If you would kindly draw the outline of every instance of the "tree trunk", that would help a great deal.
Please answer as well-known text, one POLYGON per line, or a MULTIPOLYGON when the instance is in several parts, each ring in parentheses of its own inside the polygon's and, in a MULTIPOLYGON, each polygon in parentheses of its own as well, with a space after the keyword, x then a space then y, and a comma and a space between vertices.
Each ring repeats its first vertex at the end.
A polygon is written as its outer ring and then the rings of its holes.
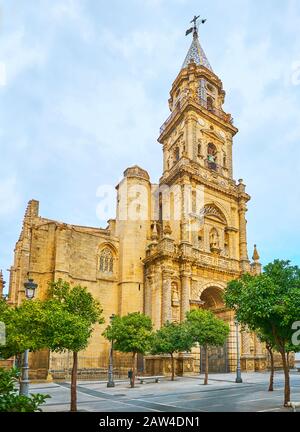
POLYGON ((135 359, 136 353, 133 353, 132 360, 132 376, 130 381, 131 387, 132 388, 134 388, 135 384, 135 359))
POLYGON ((266 347, 269 353, 270 357, 271 366, 270 377, 269 387, 268 391, 270 391, 270 392, 274 390, 274 376, 275 372, 274 361, 274 356, 273 351, 271 346, 267 345, 266 346, 266 347))
POLYGON ((280 352, 282 358, 284 373, 285 378, 284 397, 284 406, 287 406, 288 402, 290 402, 290 383, 289 366, 287 362, 287 358, 286 354, 285 349, 282 349, 280 352))
POLYGON ((77 379, 78 359, 78 354, 77 352, 73 352, 73 363, 71 379, 71 412, 76 412, 77 410, 77 379))
POLYGON ((205 346, 205 374, 204 385, 208 385, 208 348, 209 347, 205 346))
POLYGON ((175 374, 174 367, 174 358, 173 353, 170 353, 171 357, 171 369, 172 375, 171 380, 174 381, 175 374))

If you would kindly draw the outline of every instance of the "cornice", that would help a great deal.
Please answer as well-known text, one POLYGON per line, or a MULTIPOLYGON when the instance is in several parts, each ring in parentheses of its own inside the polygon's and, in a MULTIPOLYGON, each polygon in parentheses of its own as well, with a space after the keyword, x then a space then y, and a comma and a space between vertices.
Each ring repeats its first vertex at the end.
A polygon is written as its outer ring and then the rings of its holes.
MULTIPOLYGON (((205 186, 209 189, 219 192, 227 196, 232 198, 236 201, 241 200, 241 195, 239 191, 237 186, 234 181, 218 174, 216 178, 220 177, 224 182, 228 182, 229 186, 228 188, 214 182, 195 172, 195 170, 191 164, 193 163, 190 160, 189 164, 178 164, 172 168, 168 175, 160 177, 160 185, 167 184, 165 185, 171 186, 175 181, 179 179, 183 179, 187 175, 191 181, 194 181, 205 186)), ((242 197, 243 200, 248 201, 251 199, 250 195, 244 193, 242 197)), ((207 172, 211 172, 204 167, 200 167, 207 172)), ((199 172, 199 166, 198 169, 199 172)))
POLYGON ((207 110, 198 103, 191 98, 193 97, 188 97, 185 101, 181 109, 176 113, 175 113, 173 118, 171 118, 165 128, 160 135, 158 139, 160 143, 169 136, 171 131, 179 121, 185 113, 187 111, 190 109, 194 109, 197 113, 202 115, 202 116, 216 125, 225 129, 233 134, 233 136, 238 132, 237 128, 231 124, 223 120, 219 117, 211 112, 207 110))

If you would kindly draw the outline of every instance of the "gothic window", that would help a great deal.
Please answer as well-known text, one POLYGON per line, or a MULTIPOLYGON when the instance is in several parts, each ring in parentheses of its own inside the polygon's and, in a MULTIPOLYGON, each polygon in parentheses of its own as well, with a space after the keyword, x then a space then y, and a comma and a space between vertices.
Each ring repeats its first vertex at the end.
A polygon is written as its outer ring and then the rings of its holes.
POLYGON ((103 249, 100 254, 100 272, 105 273, 113 273, 114 267, 114 261, 113 254, 110 248, 107 247, 103 249))

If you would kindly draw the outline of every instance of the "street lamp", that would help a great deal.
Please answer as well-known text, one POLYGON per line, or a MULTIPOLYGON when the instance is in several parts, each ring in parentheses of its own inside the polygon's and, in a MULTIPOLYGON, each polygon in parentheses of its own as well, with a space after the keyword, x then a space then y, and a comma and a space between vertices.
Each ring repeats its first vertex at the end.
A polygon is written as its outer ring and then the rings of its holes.
MULTIPOLYGON (((28 396, 29 394, 29 370, 28 361, 29 353, 29 349, 26 349, 23 356, 22 372, 21 376, 19 394, 21 395, 28 396)), ((33 279, 29 279, 28 281, 24 283, 25 291, 25 295, 28 300, 32 300, 34 298, 35 294, 35 290, 37 289, 38 285, 34 283, 33 279)))
MULTIPOLYGON (((109 359, 108 378, 107 387, 115 387, 115 384, 113 378, 113 338, 111 341, 111 345, 109 359)), ((115 316, 113 313, 110 317, 110 321, 111 325, 115 316)))
POLYGON ((236 334, 236 339, 237 355, 237 359, 236 378, 236 383, 242 383, 243 381, 241 375, 240 355, 239 338, 239 323, 237 319, 235 320, 236 334))

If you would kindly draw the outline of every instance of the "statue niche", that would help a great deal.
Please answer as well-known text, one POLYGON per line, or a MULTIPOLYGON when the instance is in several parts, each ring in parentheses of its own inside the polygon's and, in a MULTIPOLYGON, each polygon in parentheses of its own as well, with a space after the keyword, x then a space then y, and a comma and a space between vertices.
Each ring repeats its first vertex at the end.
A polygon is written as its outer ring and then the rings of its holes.
POLYGON ((171 286, 172 292, 172 321, 175 322, 179 322, 180 320, 180 305, 179 290, 178 285, 176 282, 172 282, 171 286))
POLYGON ((219 254, 221 250, 220 247, 219 236, 218 232, 216 228, 212 228, 210 232, 210 248, 211 252, 219 254))

